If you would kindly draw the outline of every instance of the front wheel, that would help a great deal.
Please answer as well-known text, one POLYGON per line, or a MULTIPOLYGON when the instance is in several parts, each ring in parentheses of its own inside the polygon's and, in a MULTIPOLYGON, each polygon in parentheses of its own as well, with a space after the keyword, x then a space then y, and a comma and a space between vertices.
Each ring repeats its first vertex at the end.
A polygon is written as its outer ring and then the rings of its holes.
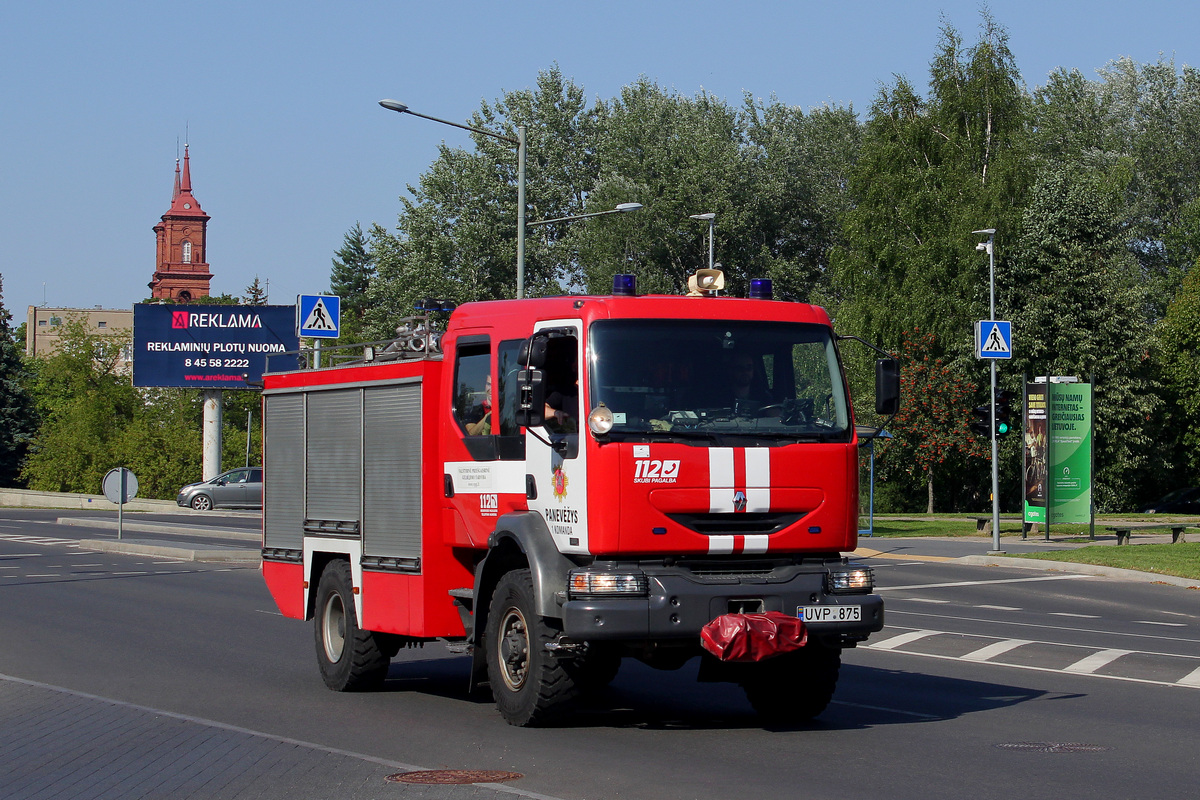
POLYGON ((555 711, 578 694, 578 689, 569 672, 545 647, 558 633, 546 619, 537 614, 530 571, 523 569, 505 574, 497 584, 489 606, 485 636, 488 678, 499 711, 507 722, 516 726, 535 726, 552 717, 555 711))
POLYGON ((314 623, 315 642, 318 662, 322 677, 328 687, 336 691, 363 691, 379 688, 386 677, 390 659, 381 648, 374 633, 359 628, 355 609, 352 580, 349 564, 345 560, 337 559, 328 563, 322 573, 317 590, 314 623))
POLYGON ((820 714, 830 702, 835 690, 840 669, 840 649, 827 647, 811 641, 804 648, 758 663, 743 682, 743 688, 749 701, 761 718, 770 722, 783 724, 808 721, 820 714))
POLYGON ((191 507, 195 510, 202 511, 208 511, 212 509, 212 500, 208 495, 200 494, 194 497, 191 503, 191 507))

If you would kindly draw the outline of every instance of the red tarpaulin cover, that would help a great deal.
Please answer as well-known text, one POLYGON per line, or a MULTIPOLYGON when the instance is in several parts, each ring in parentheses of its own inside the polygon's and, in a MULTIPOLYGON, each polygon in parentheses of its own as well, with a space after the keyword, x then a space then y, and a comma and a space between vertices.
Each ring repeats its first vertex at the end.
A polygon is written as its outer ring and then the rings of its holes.
POLYGON ((778 612, 768 612, 759 614, 728 614, 718 617, 703 627, 701 631, 701 645, 709 652, 722 661, 737 662, 754 662, 799 649, 806 644, 807 634, 803 621, 798 617, 778 612))

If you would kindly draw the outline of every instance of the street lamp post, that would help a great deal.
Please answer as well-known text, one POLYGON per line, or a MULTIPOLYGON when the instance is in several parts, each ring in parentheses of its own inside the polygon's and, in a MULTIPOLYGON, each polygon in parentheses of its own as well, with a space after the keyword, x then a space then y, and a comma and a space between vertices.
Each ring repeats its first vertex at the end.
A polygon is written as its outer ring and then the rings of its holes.
POLYGON ((713 236, 715 225, 715 213, 711 212, 707 213, 690 215, 690 218, 701 221, 707 221, 709 224, 709 269, 714 269, 714 251, 713 236))
POLYGON ((572 221, 594 217, 622 213, 639 210, 643 207, 641 203, 621 203, 612 209, 601 211, 544 220, 535 221, 527 223, 527 227, 535 227, 555 223, 572 221))
MULTIPOLYGON (((996 423, 997 368, 995 359, 991 359, 990 368, 991 400, 991 445, 992 481, 993 553, 1000 553, 999 509, 998 490, 998 447, 996 423)), ((976 245, 976 249, 987 252, 989 260, 989 319, 996 320, 995 301, 994 241, 995 229, 982 229, 972 232, 977 235, 987 235, 987 240, 976 245)))
POLYGON ((497 139, 517 146, 518 158, 518 211, 516 295, 517 299, 523 298, 524 292, 526 213, 526 126, 520 125, 517 129, 518 135, 516 139, 484 129, 466 125, 412 111, 404 104, 394 100, 386 99, 378 102, 382 107, 400 113, 405 113, 497 139))

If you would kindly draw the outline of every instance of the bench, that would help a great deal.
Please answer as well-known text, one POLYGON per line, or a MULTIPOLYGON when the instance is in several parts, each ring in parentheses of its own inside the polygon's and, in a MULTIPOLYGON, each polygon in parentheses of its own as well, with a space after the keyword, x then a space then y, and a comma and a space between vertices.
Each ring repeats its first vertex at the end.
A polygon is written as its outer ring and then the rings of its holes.
POLYGON ((1178 524, 1132 523, 1106 526, 1106 530, 1115 531, 1118 545, 1130 543, 1133 530, 1141 531, 1158 529, 1162 530, 1171 529, 1172 543, 1178 543, 1185 540, 1184 535, 1186 529, 1196 525, 1178 524))
MULTIPOLYGON (((971 516, 967 518, 975 520, 977 533, 985 535, 991 535, 993 517, 989 515, 987 516, 971 516)), ((1001 517, 1000 521, 1002 524, 1006 522, 1016 522, 1016 519, 1009 517, 1001 517)))

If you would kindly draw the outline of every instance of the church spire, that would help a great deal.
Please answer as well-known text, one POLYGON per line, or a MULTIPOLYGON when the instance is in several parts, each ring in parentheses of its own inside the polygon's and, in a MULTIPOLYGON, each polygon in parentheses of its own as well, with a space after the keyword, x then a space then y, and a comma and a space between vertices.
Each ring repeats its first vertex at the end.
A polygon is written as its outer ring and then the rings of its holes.
POLYGON ((192 190, 191 186, 190 171, 188 148, 188 144, 185 143, 183 164, 182 181, 180 191, 190 194, 192 190))
POLYGON ((178 158, 176 160, 176 166, 174 182, 174 187, 172 195, 172 203, 180 195, 180 162, 178 158))

